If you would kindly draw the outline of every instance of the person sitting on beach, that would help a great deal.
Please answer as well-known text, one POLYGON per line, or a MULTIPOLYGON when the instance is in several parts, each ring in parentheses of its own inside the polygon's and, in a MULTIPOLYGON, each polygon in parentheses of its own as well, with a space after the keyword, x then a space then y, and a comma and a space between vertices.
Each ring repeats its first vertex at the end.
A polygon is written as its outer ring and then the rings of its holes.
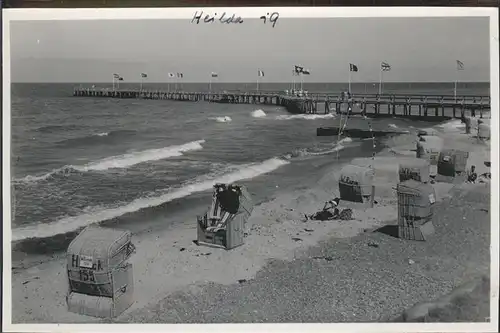
POLYGON ((340 200, 339 198, 335 198, 334 200, 330 200, 326 202, 322 210, 316 213, 310 215, 304 214, 306 221, 310 219, 313 220, 322 220, 320 221, 337 219, 339 216, 339 212, 340 214, 338 207, 340 200))
POLYGON ((467 172, 467 182, 474 183, 476 183, 475 182, 477 178, 477 173, 475 171, 475 167, 476 166, 472 165, 470 171, 467 172))

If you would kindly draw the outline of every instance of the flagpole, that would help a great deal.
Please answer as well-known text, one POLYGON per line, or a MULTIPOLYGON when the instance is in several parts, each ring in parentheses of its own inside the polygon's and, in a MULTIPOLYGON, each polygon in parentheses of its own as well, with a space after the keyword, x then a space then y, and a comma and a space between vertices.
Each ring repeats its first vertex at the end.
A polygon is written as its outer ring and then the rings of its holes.
POLYGON ((351 69, 351 65, 349 65, 349 77, 348 88, 348 92, 351 93, 351 77, 352 73, 351 69))
POLYGON ((113 74, 113 79, 112 83, 113 87, 113 91, 115 91, 115 78, 113 74))
POLYGON ((454 89, 454 99, 456 103, 457 95, 457 90, 458 74, 459 70, 458 69, 458 64, 457 67, 455 76, 454 89))
POLYGON ((142 74, 141 75, 140 90, 141 92, 143 89, 143 81, 144 77, 143 79, 142 74))
POLYGON ((211 93, 212 89, 212 77, 211 75, 209 82, 209 93, 211 93))
POLYGON ((292 81, 293 85, 292 86, 292 90, 295 91, 296 89, 296 72, 294 69, 292 72, 292 81))
POLYGON ((382 93, 382 80, 383 72, 382 68, 380 68, 379 83, 379 95, 383 94, 382 93))
POLYGON ((258 72, 257 83, 256 84, 257 88, 257 92, 259 92, 259 84, 260 72, 258 72))
POLYGON ((302 93, 303 89, 303 75, 301 72, 300 79, 300 90, 302 93))

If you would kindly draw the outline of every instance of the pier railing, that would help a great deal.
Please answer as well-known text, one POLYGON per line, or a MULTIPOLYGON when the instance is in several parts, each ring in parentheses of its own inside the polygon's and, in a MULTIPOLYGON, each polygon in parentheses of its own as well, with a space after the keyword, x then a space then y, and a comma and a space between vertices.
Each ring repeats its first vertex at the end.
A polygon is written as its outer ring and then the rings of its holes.
POLYGON ((490 96, 472 95, 464 95, 456 96, 452 95, 414 94, 352 94, 348 95, 344 93, 316 93, 312 92, 293 94, 289 92, 267 91, 248 91, 196 92, 148 90, 120 90, 85 88, 75 88, 73 95, 81 97, 96 97, 130 99, 143 99, 170 100, 190 102, 205 102, 243 104, 262 104, 284 106, 289 112, 303 114, 314 113, 327 113, 331 112, 357 114, 373 117, 401 117, 437 121, 454 118, 463 117, 467 114, 475 115, 478 111, 482 117, 484 111, 489 111, 491 107, 490 96))

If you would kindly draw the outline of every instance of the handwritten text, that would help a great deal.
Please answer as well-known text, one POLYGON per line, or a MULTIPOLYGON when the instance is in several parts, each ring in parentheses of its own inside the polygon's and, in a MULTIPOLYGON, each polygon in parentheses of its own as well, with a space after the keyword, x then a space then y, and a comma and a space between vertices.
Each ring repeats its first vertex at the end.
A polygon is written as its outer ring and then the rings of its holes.
MULTIPOLYGON (((228 14, 224 11, 220 16, 218 13, 214 13, 213 15, 205 13, 201 10, 200 12, 196 11, 190 23, 200 24, 201 23, 211 23, 218 22, 224 24, 242 24, 244 21, 242 17, 235 14, 228 14)), ((274 29, 279 18, 279 12, 273 12, 261 16, 260 18, 265 25, 268 21, 274 29)))
POLYGON ((244 22, 242 18, 241 17, 234 14, 231 16, 225 12, 223 12, 221 16, 217 18, 217 13, 215 13, 212 17, 208 14, 204 14, 202 10, 199 14, 196 10, 196 12, 192 20, 191 19, 191 23, 197 23, 195 24, 204 23, 212 23, 216 21, 214 20, 218 20, 220 23, 227 24, 240 24, 244 22))
POLYGON ((264 21, 264 23, 265 25, 268 19, 270 23, 271 23, 273 28, 274 28, 279 18, 279 14, 278 12, 274 12, 270 14, 268 12, 267 14, 260 17, 260 19, 264 21))

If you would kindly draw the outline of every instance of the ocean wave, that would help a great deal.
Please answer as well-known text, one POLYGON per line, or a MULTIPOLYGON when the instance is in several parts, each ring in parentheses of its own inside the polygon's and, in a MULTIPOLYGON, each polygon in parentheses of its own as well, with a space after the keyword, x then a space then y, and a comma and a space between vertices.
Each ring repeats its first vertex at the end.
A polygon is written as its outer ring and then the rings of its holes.
POLYGON ((387 125, 391 128, 400 128, 396 125, 391 123, 392 124, 387 125))
POLYGON ((275 118, 278 120, 285 120, 300 119, 309 120, 324 119, 328 119, 335 118, 335 115, 330 113, 331 114, 307 114, 287 115, 280 115, 275 118))
POLYGON ((205 191, 210 190, 215 183, 231 183, 256 177, 273 171, 290 162, 279 158, 271 158, 261 163, 257 163, 242 165, 228 173, 212 177, 201 177, 192 183, 188 183, 181 187, 161 194, 155 193, 149 196, 136 199, 125 205, 114 207, 95 207, 86 209, 83 214, 76 216, 66 217, 51 223, 25 226, 16 228, 12 230, 12 241, 14 242, 37 238, 47 238, 63 234, 72 232, 88 225, 97 223, 112 219, 126 214, 161 205, 168 202, 186 197, 192 194, 205 191))
POLYGON ((351 143, 353 140, 349 137, 345 137, 338 142, 334 143, 332 147, 326 148, 310 148, 294 149, 291 153, 285 154, 284 159, 290 159, 298 157, 316 156, 325 155, 343 150, 345 148, 345 144, 351 143))
POLYGON ((80 166, 68 165, 54 170, 46 174, 37 176, 29 175, 21 179, 14 180, 14 182, 34 182, 48 179, 55 176, 67 176, 76 172, 103 171, 118 168, 126 168, 141 163, 175 157, 182 156, 184 152, 203 149, 201 144, 205 142, 205 140, 199 140, 180 145, 170 146, 162 148, 152 149, 115 156, 106 158, 80 166))
POLYGON ((78 146, 99 144, 106 143, 113 143, 114 139, 121 139, 127 136, 133 135, 137 132, 133 130, 118 130, 114 131, 106 132, 92 134, 80 137, 67 139, 55 143, 60 146, 74 147, 78 146))
POLYGON ((70 125, 49 125, 40 127, 35 130, 35 131, 43 133, 49 133, 61 131, 69 131, 84 128, 88 126, 82 125, 78 125, 72 124, 70 125))
POLYGON ((456 120, 451 120, 442 124, 436 126, 439 128, 447 132, 451 132, 460 131, 464 129, 465 128, 465 124, 462 123, 461 120, 455 119, 456 120))
POLYGON ((217 122, 230 122, 232 121, 231 117, 227 116, 222 116, 224 117, 219 117, 209 118, 215 120, 217 122))
POLYGON ((263 110, 259 109, 257 110, 255 110, 251 112, 251 116, 255 118, 259 118, 266 117, 267 115, 263 110))

